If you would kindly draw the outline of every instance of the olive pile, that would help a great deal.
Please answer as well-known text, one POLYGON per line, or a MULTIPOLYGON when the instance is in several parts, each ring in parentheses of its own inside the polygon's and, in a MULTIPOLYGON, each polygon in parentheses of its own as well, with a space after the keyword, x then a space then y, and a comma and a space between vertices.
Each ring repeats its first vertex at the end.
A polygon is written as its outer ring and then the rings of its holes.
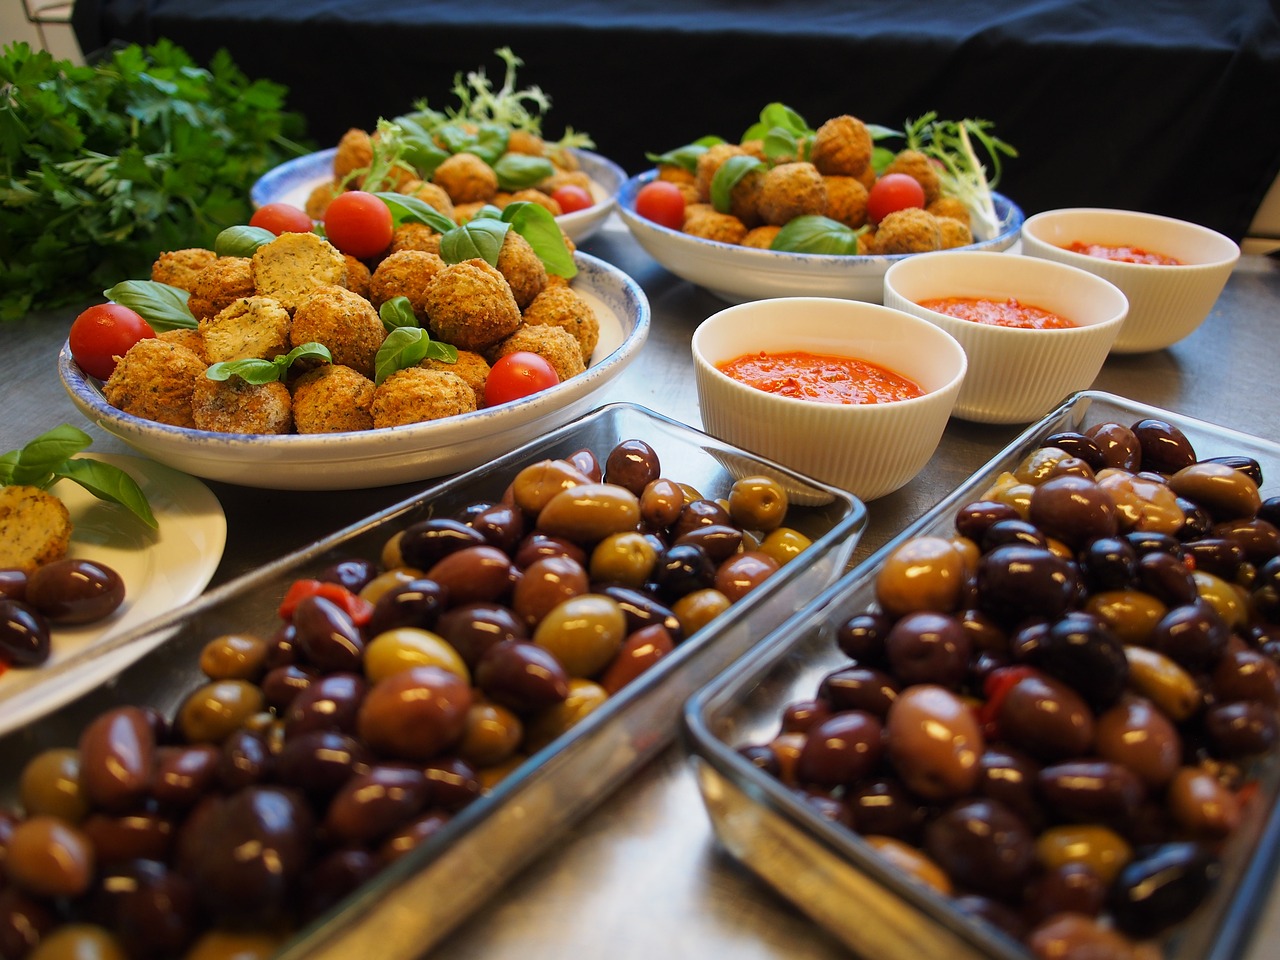
POLYGON ((378 560, 350 557, 290 586, 267 633, 224 634, 204 644, 199 665, 208 682, 186 695, 171 718, 147 707, 119 706, 94 718, 73 746, 43 751, 25 765, 19 786, 20 811, 0 812, 0 955, 7 960, 62 958, 248 958, 272 954, 289 931, 321 914, 374 874, 424 841, 535 751, 551 742, 806 547, 809 540, 783 524, 789 506, 784 489, 765 477, 739 479, 722 502, 663 477, 655 450, 640 440, 618 443, 602 464, 590 451, 525 467, 499 502, 477 502, 454 516, 434 516, 410 524, 387 541, 378 560))
POLYGON ((912 537, 888 554, 874 581, 874 602, 834 616, 834 640, 848 662, 824 674, 813 698, 790 701, 773 740, 739 748, 752 763, 778 778, 824 816, 857 832, 894 864, 1047 958, 1150 956, 1150 939, 1191 914, 1215 884, 1223 844, 1242 820, 1256 790, 1251 763, 1274 748, 1280 728, 1280 497, 1261 500, 1261 466, 1249 457, 1199 460, 1183 432, 1164 420, 1147 419, 1129 426, 1113 422, 1055 435, 955 515, 955 534, 912 537))
POLYGON ((0 673, 7 666, 24 667, 37 666, 46 662, 51 654, 51 627, 55 625, 76 625, 96 622, 112 614, 124 601, 126 589, 121 577, 114 569, 102 563, 76 558, 64 558, 42 565, 31 573, 15 569, 0 569, 0 673))

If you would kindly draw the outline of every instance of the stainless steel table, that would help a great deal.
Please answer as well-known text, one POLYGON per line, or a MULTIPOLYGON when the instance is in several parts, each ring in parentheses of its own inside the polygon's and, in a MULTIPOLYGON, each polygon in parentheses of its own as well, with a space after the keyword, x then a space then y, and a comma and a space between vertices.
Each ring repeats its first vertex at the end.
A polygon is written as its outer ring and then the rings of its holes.
MULTIPOLYGON (((814 960, 846 956, 842 947, 716 847, 689 767, 674 745, 601 805, 438 946, 433 956, 455 960, 485 957, 557 960, 568 957, 650 960, 654 957, 814 960)), ((1280 262, 1248 256, 1241 261, 1209 319, 1195 334, 1165 352, 1109 358, 1093 387, 1280 442, 1280 408, 1275 390, 1280 368, 1280 262)), ((646 256, 615 221, 582 248, 623 268, 642 285, 652 304, 652 329, 642 353, 600 400, 630 400, 694 425, 700 424, 689 351, 690 337, 701 319, 724 306, 718 299, 672 276, 646 256)), ((343 493, 263 491, 210 482, 228 517, 226 551, 212 582, 215 586, 418 491, 422 483, 343 493)), ((71 308, 0 326, 0 453, 60 423, 85 424, 58 383, 54 359, 77 309, 71 308)), ((855 556, 859 561, 924 512, 1020 433, 1021 426, 987 426, 952 420, 937 452, 920 476, 900 491, 870 503, 870 524, 855 556)), ((1280 936, 1280 890, 1273 891, 1248 957, 1267 958, 1280 936)), ((90 425, 94 452, 130 452, 113 437, 90 425)))

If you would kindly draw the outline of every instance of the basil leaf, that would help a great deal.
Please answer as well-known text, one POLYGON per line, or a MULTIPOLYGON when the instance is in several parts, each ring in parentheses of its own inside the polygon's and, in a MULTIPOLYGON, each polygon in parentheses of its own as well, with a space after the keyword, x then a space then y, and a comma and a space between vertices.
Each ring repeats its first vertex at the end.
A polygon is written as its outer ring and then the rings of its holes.
POLYGON ((718 167, 713 177, 711 188, 711 199, 714 210, 725 215, 731 210, 731 194, 734 187, 751 171, 765 169, 765 164, 756 157, 749 155, 736 155, 729 158, 718 167))
POLYGON ((437 143, 450 153, 454 154, 470 150, 477 140, 477 134, 470 129, 458 123, 449 123, 437 129, 435 138, 437 143))
POLYGON ((261 385, 279 380, 281 376, 281 365, 275 360, 268 360, 260 358, 243 358, 237 360, 218 362, 211 365, 206 369, 205 375, 207 379, 222 382, 227 380, 232 376, 237 376, 246 382, 255 385, 261 385))
POLYGON ((16 482, 13 478, 14 472, 18 462, 18 451, 10 451, 0 456, 0 486, 15 484, 16 482))
POLYGON ((425 359, 430 359, 448 363, 456 363, 458 359, 458 349, 451 344, 431 339, 427 344, 427 350, 425 359))
POLYGON ((679 166, 691 172, 696 172, 698 158, 712 146, 726 142, 722 138, 711 134, 698 139, 692 143, 661 154, 646 153, 646 158, 653 163, 679 166))
POLYGON ((400 370, 415 366, 427 357, 430 340, 426 332, 418 327, 398 327, 390 332, 377 352, 375 359, 375 384, 381 384, 387 377, 400 370))
POLYGON ((551 212, 539 204, 526 201, 518 201, 510 204, 502 210, 502 219, 507 222, 527 241, 544 264, 549 273, 569 278, 577 274, 577 267, 564 241, 563 233, 551 212))
POLYGON ((480 126, 472 144, 467 149, 492 167, 506 152, 510 136, 509 130, 503 126, 495 124, 485 124, 480 126))
POLYGON ((770 249, 779 251, 818 254, 853 255, 857 253, 859 232, 833 219, 816 215, 805 215, 794 219, 784 226, 773 240, 770 249))
POLYGON ((158 525, 143 491, 131 475, 111 464, 89 458, 69 459, 53 472, 59 478, 69 479, 83 487, 99 499, 123 505, 148 526, 155 529, 158 525))
POLYGON ((763 138, 763 150, 767 158, 774 161, 782 159, 795 159, 801 156, 800 142, 794 134, 784 129, 775 127, 770 129, 763 138))
POLYGON ((126 280, 102 292, 112 302, 128 307, 138 313, 156 330, 183 328, 193 329, 198 327, 198 322, 191 312, 188 303, 189 295, 188 291, 170 285, 148 280, 126 280))
POLYGON ((391 192, 379 192, 374 194, 386 203, 392 212, 393 222, 396 226, 406 222, 417 222, 426 224, 442 234, 456 227, 455 222, 426 202, 417 197, 391 192))
POLYGON ((501 156, 493 166, 498 178, 499 188, 506 191, 514 191, 531 187, 555 174, 555 168, 551 161, 543 157, 521 154, 508 153, 501 156))
POLYGON ((503 240, 510 227, 509 223, 487 217, 478 217, 445 233, 441 239, 440 254, 446 263, 455 264, 471 259, 479 258, 496 267, 503 240))
POLYGON ((251 257, 258 248, 276 239, 276 235, 267 229, 245 225, 236 225, 224 229, 216 237, 214 247, 215 252, 218 256, 251 257))
MULTIPOLYGON (((33 439, 16 452, 12 450, 15 476, 28 475, 46 476, 64 461, 91 445, 92 439, 86 432, 68 424, 62 424, 33 439)), ((14 483, 31 483, 29 480, 14 479, 14 483)))
POLYGON ((403 296, 395 296, 381 304, 378 311, 384 327, 389 332, 399 327, 419 327, 420 324, 407 297, 403 296))

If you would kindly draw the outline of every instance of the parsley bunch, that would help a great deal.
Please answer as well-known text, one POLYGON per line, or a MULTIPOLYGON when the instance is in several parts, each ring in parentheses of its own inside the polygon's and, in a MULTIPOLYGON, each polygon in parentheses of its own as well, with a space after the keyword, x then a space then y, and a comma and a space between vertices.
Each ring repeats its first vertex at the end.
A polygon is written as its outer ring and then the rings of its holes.
POLYGON ((284 111, 285 87, 266 81, 248 81, 224 50, 215 56, 207 69, 198 67, 182 49, 163 39, 154 46, 121 48, 94 65, 80 66, 17 42, 0 50, 0 320, 16 319, 32 309, 55 307, 99 292, 120 278, 145 274, 160 251, 211 245, 221 229, 250 219, 249 189, 257 177, 283 160, 308 150, 294 139, 305 132, 302 116, 284 111))

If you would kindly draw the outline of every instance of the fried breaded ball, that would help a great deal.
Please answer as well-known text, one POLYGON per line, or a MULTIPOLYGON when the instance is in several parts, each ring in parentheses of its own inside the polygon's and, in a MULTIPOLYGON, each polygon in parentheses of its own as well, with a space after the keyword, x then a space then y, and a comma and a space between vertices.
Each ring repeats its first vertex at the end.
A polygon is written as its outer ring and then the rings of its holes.
POLYGON ((488 205, 489 201, 476 201, 465 203, 455 203, 453 217, 456 223, 460 225, 468 222, 476 216, 484 207, 488 205))
POLYGON ((304 211, 314 220, 323 220, 329 205, 337 195, 344 192, 337 182, 325 182, 314 187, 310 192, 304 204, 304 211))
POLYGON ((371 270, 364 262, 349 254, 344 254, 344 260, 346 264, 346 276, 342 285, 353 292, 367 299, 369 295, 369 286, 371 278, 371 270))
POLYGON ((300 303, 294 314, 290 337, 291 347, 314 341, 323 344, 331 353, 332 363, 349 366, 368 378, 374 377, 376 354, 384 339, 386 331, 378 314, 371 302, 339 285, 318 289, 300 303))
POLYGON ((740 245, 763 249, 770 249, 774 240, 782 228, 777 225, 764 225, 751 229, 744 237, 740 245))
POLYGON ((524 309, 523 318, 526 325, 552 325, 563 328, 572 335, 579 344, 584 363, 588 363, 599 341, 600 327, 599 320, 590 304, 569 286, 553 286, 545 289, 524 309))
POLYGON ((404 192, 426 203, 444 216, 452 218, 453 214, 453 202, 447 191, 439 184, 428 181, 417 180, 405 186, 404 192))
POLYGON ((535 203, 545 208, 554 216, 559 216, 563 214, 563 209, 559 203, 544 191, 534 188, 527 188, 513 192, 503 202, 496 205, 503 207, 515 202, 528 202, 535 203))
POLYGON ((925 209, 938 217, 948 217, 960 221, 971 228, 971 215, 968 207, 963 201, 956 197, 944 194, 940 196, 931 203, 927 204, 925 209))
POLYGON ((544 139, 537 134, 527 130, 513 129, 508 137, 507 152, 543 157, 547 152, 547 145, 544 139))
POLYGON ((218 257, 196 276, 188 301, 188 307, 196 320, 211 318, 235 300, 254 295, 256 291, 252 268, 252 262, 249 258, 233 257, 218 257))
POLYGON ((521 351, 532 352, 544 358, 556 372, 561 383, 586 370, 578 340, 564 328, 552 325, 539 325, 523 324, 513 334, 502 341, 485 356, 491 364, 504 356, 521 351))
POLYGON ((876 230, 875 246, 878 253, 887 255, 925 252, 941 249, 942 238, 937 219, 931 214, 921 208, 905 208, 891 213, 882 218, 876 230))
POLYGON ((455 205, 490 200, 498 190, 497 174, 484 160, 472 153, 464 151, 450 156, 437 167, 432 176, 432 181, 444 189, 455 205))
POLYGON ((716 172, 723 163, 732 157, 746 153, 740 146, 728 143, 719 143, 711 146, 698 157, 695 174, 695 182, 700 200, 705 202, 710 200, 712 183, 716 172))
POLYGON ((873 148, 873 141, 869 130, 860 119, 846 114, 829 119, 819 127, 814 138, 810 155, 811 162, 825 175, 840 175, 858 177, 870 166, 873 148))
POLYGON ((547 273, 544 263, 527 240, 514 230, 508 230, 499 251, 497 268, 507 281, 518 307, 523 310, 540 294, 546 285, 547 273))
POLYGON ((974 241, 969 224, 948 216, 935 216, 941 233, 941 249, 952 249, 972 244, 974 241))
POLYGON ((568 185, 581 187, 590 193, 592 185, 589 175, 583 171, 574 169, 559 170, 536 185, 538 189, 549 195, 559 187, 568 185))
POLYGON ((235 375, 221 382, 201 375, 195 383, 192 399, 193 418, 197 429, 223 433, 266 434, 278 435, 291 432, 293 421, 290 395, 287 387, 279 381, 272 381, 262 384, 252 384, 235 375))
POLYGON ((406 222, 394 229, 392 242, 389 249, 393 253, 403 250, 418 250, 439 255, 442 234, 426 224, 413 222, 406 222))
POLYGON ((439 272, 427 291, 426 301, 429 330, 433 337, 458 348, 484 353, 489 347, 515 332, 521 323, 520 311, 508 283, 499 270, 478 257, 455 264, 447 265, 439 272))
POLYGON ((722 214, 710 208, 686 218, 682 232, 704 239, 738 245, 746 235, 748 228, 742 221, 730 214, 722 214))
POLYGON ((698 202, 694 203, 687 203, 684 210, 683 223, 686 224, 692 219, 703 214, 716 212, 713 206, 708 202, 698 202))
POLYGON ((204 345, 204 357, 210 363, 250 358, 271 359, 289 351, 291 320, 289 313, 277 299, 264 296, 253 296, 234 301, 215 316, 199 322, 199 332, 204 345))
POLYGON ((375 387, 373 381, 347 366, 338 364, 326 364, 305 373, 294 381, 292 391, 292 406, 295 431, 300 434, 312 434, 362 431, 374 428, 371 408, 375 387))
POLYGON ((67 552, 73 527, 68 508, 59 497, 38 487, 23 485, 0 486, 0 569, 17 569, 29 574, 41 565, 63 558, 67 552))
POLYGON ((440 419, 477 409, 475 391, 458 375, 449 371, 431 370, 420 367, 411 367, 392 374, 376 387, 371 406, 374 428, 381 428, 440 419))
POLYGON ((919 183, 924 191, 926 208, 941 195, 941 184, 937 168, 927 155, 918 150, 907 148, 898 152, 890 163, 881 172, 881 176, 893 173, 903 173, 909 175, 919 183))
POLYGON ((161 253, 152 266, 150 276, 152 281, 167 284, 190 292, 194 290, 197 275, 218 258, 214 251, 202 248, 186 248, 161 253))
POLYGON ((367 131, 351 127, 340 139, 334 156, 333 171, 335 181, 341 181, 354 171, 369 167, 373 158, 373 144, 371 136, 367 131))
POLYGON ((762 220, 759 210, 760 193, 766 171, 762 168, 747 171, 730 191, 730 207, 728 212, 739 220, 750 229, 760 225, 762 220))
POLYGON ((694 172, 680 165, 672 163, 659 163, 656 168, 656 174, 655 179, 674 183, 678 185, 688 185, 696 187, 696 177, 694 172))
POLYGON ((256 249, 252 257, 252 273, 256 294, 275 298, 289 310, 295 310, 300 301, 321 287, 345 284, 348 270, 345 256, 327 240, 313 233, 286 232, 256 249))
POLYGON ((437 254, 416 250, 407 249, 390 254, 380 262, 372 274, 369 287, 369 300, 377 307, 397 296, 403 296, 407 298, 420 324, 426 320, 426 292, 437 275, 445 266, 445 262, 437 254))
POLYGON ((488 362, 480 354, 467 350, 459 350, 456 361, 452 363, 429 358, 421 361, 418 365, 429 370, 437 370, 453 373, 462 378, 476 392, 476 405, 478 409, 484 406, 484 389, 490 370, 488 362))
POLYGON ((177 327, 166 330, 158 331, 156 335, 159 339, 185 347, 197 355, 203 362, 208 363, 203 338, 198 328, 182 327, 177 327))
POLYGON ((850 227, 856 229, 864 225, 867 219, 867 201, 869 193, 865 186, 855 178, 844 176, 825 176, 824 180, 827 196, 826 216, 850 227))
POLYGON ((156 422, 190 428, 195 426, 192 411, 192 396, 196 381, 204 378, 206 364, 193 352, 182 346, 156 338, 148 338, 135 343, 118 362, 116 368, 102 388, 104 396, 109 403, 126 413, 156 422))
POLYGON ((761 183, 758 200, 758 210, 763 221, 769 224, 784 225, 796 217, 804 215, 821 215, 827 207, 826 187, 823 177, 814 164, 802 161, 777 165, 767 171, 761 183))

